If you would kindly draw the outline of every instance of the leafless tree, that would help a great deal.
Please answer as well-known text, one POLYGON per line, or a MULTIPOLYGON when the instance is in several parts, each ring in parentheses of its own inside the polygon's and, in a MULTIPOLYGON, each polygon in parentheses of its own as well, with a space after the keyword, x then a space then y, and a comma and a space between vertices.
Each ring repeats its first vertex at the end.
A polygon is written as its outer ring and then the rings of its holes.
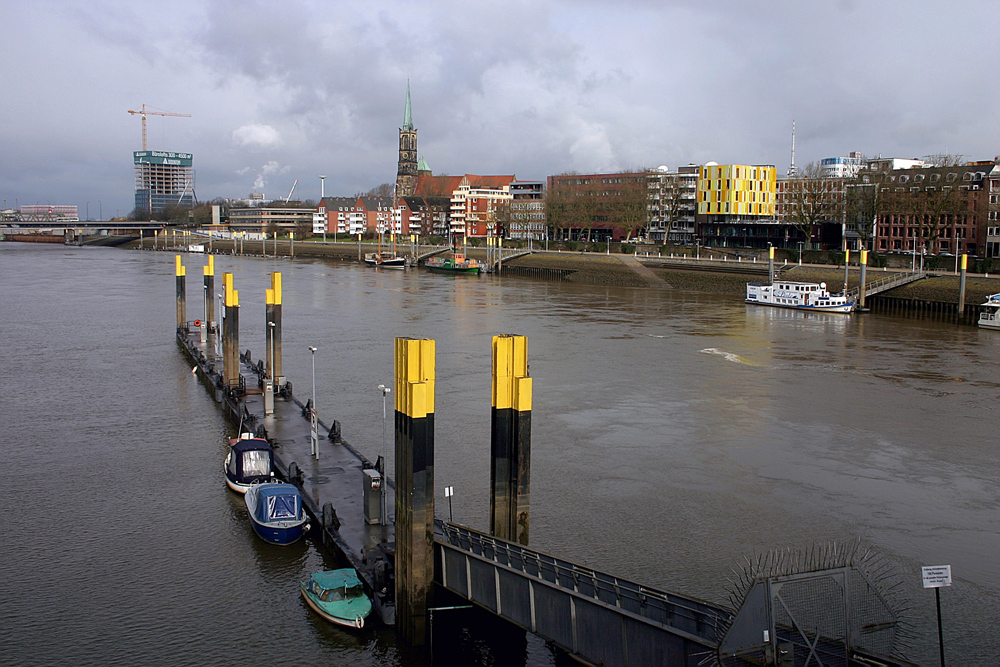
POLYGON ((797 174, 786 182, 785 201, 788 207, 789 222, 808 239, 812 238, 815 227, 822 222, 843 220, 843 204, 844 179, 834 177, 824 176, 822 166, 816 162, 811 162, 799 170, 797 174))

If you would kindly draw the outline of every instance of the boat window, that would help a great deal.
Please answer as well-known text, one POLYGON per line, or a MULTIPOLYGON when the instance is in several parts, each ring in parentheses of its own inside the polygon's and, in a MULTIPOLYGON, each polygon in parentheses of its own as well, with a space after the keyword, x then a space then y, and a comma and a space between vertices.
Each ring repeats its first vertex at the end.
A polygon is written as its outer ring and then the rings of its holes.
POLYGON ((266 476, 270 474, 269 458, 268 452, 261 450, 252 450, 244 452, 243 463, 243 474, 247 476, 266 476))
POLYGON ((341 601, 345 599, 343 589, 338 588, 336 589, 326 590, 319 596, 322 601, 328 602, 341 601))
POLYGON ((354 599, 364 597, 364 592, 361 585, 357 584, 346 589, 345 594, 345 599, 354 599))

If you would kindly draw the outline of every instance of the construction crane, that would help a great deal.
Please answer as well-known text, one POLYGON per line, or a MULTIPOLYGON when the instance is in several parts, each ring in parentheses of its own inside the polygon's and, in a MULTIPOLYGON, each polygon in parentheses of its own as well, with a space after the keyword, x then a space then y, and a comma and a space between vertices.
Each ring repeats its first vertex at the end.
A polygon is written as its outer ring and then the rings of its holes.
POLYGON ((286 204, 288 203, 295 188, 299 179, 295 179, 295 180, 291 189, 289 193, 284 202, 286 204))
POLYGON ((147 151, 147 140, 146 117, 148 115, 170 116, 183 117, 191 117, 190 114, 168 112, 148 110, 147 109, 145 104, 143 104, 141 110, 137 111, 133 110, 128 110, 128 113, 133 115, 137 114, 141 115, 142 121, 142 147, 143 151, 147 151))

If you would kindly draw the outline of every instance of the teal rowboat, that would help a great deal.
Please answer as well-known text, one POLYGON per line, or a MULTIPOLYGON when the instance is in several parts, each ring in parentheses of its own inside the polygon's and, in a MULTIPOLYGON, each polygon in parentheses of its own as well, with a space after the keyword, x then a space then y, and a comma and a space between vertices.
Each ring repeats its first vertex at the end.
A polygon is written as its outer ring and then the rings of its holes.
POLYGON ((312 574, 309 580, 300 584, 301 594, 311 608, 327 621, 344 627, 362 628, 373 607, 371 601, 364 592, 361 582, 354 569, 347 568, 312 574))

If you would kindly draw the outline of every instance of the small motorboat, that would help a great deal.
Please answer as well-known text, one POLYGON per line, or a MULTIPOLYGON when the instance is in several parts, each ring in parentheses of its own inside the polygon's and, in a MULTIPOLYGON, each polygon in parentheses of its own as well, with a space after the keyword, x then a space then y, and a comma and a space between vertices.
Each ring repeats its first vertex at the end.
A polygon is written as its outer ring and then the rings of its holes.
POLYGON ((347 568, 311 574, 310 579, 300 584, 301 594, 311 608, 327 621, 344 627, 362 628, 373 607, 371 601, 364 592, 361 581, 354 569, 347 568))
POLYGON ((252 484, 270 481, 274 479, 274 453, 266 439, 254 437, 251 433, 244 433, 237 439, 230 439, 230 450, 225 458, 224 471, 227 485, 233 490, 244 495, 252 484))
POLYGON ((251 484, 245 495, 245 501, 253 529, 261 539, 273 544, 288 545, 298 540, 309 528, 308 517, 304 511, 299 490, 292 484, 277 482, 269 483, 251 484))

